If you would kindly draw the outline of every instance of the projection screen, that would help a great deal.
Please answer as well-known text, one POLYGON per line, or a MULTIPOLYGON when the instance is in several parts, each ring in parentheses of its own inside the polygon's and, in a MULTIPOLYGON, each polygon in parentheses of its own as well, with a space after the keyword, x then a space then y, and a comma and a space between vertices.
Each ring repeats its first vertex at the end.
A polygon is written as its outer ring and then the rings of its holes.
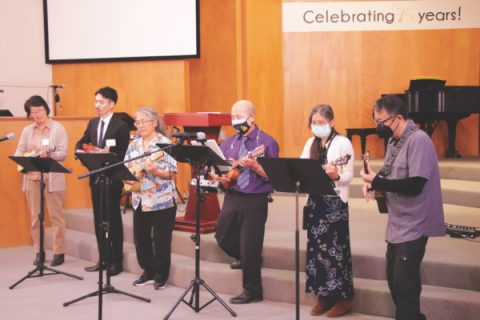
POLYGON ((199 0, 43 0, 44 12, 45 53, 47 63, 59 63, 109 61, 199 58, 199 0))

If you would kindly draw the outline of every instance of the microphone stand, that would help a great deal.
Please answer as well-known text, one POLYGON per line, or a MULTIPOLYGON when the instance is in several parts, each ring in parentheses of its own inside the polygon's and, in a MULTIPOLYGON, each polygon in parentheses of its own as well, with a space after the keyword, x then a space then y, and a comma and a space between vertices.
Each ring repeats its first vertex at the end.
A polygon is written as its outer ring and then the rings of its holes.
POLYGON ((196 183, 195 187, 196 195, 196 216, 195 233, 190 236, 195 245, 195 276, 193 280, 191 280, 190 284, 178 299, 174 305, 164 317, 163 320, 168 320, 180 303, 184 303, 197 313, 216 300, 230 313, 232 317, 236 317, 237 313, 230 308, 200 276, 200 207, 202 199, 202 194, 200 184, 202 169, 203 168, 208 165, 210 160, 204 161, 193 160, 189 157, 188 163, 189 162, 193 168, 194 176, 196 176, 196 183), (200 291, 201 287, 205 288, 213 297, 207 302, 200 306, 200 291), (188 301, 184 299, 190 291, 190 298, 188 301))
MULTIPOLYGON (((58 92, 59 85, 51 85, 52 91, 53 109, 53 116, 57 116, 57 104, 59 104, 60 100, 60 96, 58 92)), ((61 105, 60 106, 61 108, 61 105)))
MULTIPOLYGON (((103 249, 100 250, 100 265, 98 286, 99 286, 98 290, 62 304, 64 307, 89 297, 98 295, 99 299, 98 319, 101 320, 102 318, 103 294, 112 293, 117 293, 122 294, 150 303, 151 299, 146 298, 115 289, 110 283, 110 276, 108 272, 109 262, 109 240, 108 236, 109 232, 109 225, 108 216, 106 220, 103 213, 101 213, 102 228, 104 235, 102 238, 102 245, 103 249), (104 255, 106 260, 107 281, 105 286, 103 286, 103 263, 104 255)), ((99 182, 101 185, 101 193, 100 197, 101 203, 101 212, 104 211, 103 201, 105 201, 107 206, 106 210, 108 215, 108 188, 110 184, 110 178, 106 172, 111 169, 138 159, 146 157, 158 152, 172 148, 174 144, 148 152, 133 158, 107 165, 89 172, 78 177, 80 179, 86 178, 94 175, 98 175, 99 182)))

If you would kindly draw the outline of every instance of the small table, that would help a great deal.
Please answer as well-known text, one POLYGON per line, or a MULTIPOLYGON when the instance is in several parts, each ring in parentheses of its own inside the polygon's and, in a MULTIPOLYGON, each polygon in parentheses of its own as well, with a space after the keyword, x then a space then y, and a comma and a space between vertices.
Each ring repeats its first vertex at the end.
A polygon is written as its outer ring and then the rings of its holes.
MULTIPOLYGON (((351 142, 352 140, 352 136, 357 134, 360 138, 362 154, 365 154, 366 148, 366 139, 368 135, 377 134, 376 128, 347 128, 346 130, 347 136, 347 137, 351 142)), ((384 152, 386 152, 387 147, 388 139, 383 138, 384 140, 384 152)))

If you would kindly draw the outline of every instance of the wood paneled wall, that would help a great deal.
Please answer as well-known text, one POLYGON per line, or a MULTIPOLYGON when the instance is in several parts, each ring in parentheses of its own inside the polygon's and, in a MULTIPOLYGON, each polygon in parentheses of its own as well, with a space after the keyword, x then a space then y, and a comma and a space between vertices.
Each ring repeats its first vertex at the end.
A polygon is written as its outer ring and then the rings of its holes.
MULTIPOLYGON (((393 31, 285 33, 283 39, 284 77, 285 81, 284 96, 284 128, 294 128, 300 131, 300 135, 285 135, 283 146, 288 156, 295 156, 299 154, 306 138, 311 135, 306 126, 306 120, 310 110, 315 104, 324 103, 332 105, 335 112, 335 126, 341 133, 346 128, 374 127, 371 117, 371 105, 383 93, 401 93, 408 88, 409 80, 417 76, 433 76, 447 80, 447 85, 480 85, 480 29, 450 30, 393 31)), ((477 114, 459 122, 457 130, 457 148, 463 156, 479 156, 479 118, 477 114)), ((447 145, 447 132, 445 123, 440 123, 432 137, 440 156, 444 156, 447 145)), ((367 146, 375 157, 383 156, 383 143, 375 136, 369 136, 367 146)), ((360 152, 358 137, 353 139, 357 159, 360 152)))
POLYGON ((53 66, 53 83, 61 83, 66 85, 66 89, 60 89, 62 109, 58 110, 58 115, 79 116, 92 116, 96 115, 94 104, 95 93, 100 87, 111 86, 117 90, 119 97, 116 107, 116 111, 123 111, 132 114, 141 106, 151 106, 157 108, 161 113, 170 112, 183 112, 189 109, 189 66, 187 61, 183 60, 176 61, 153 61, 65 64, 58 64, 53 66))
MULTIPOLYGON (((23 128, 32 121, 23 118, 0 118, 0 125, 5 132, 14 132, 17 138, 13 140, 0 143, 0 154, 5 155, 0 158, 0 198, 1 207, 0 214, 0 248, 16 245, 30 243, 30 215, 27 208, 24 194, 22 188, 23 175, 16 170, 16 164, 6 155, 13 155, 23 128)), ((82 135, 89 118, 81 117, 57 117, 56 119, 64 125, 68 134, 68 155, 64 166, 73 170, 72 174, 66 174, 67 190, 65 200, 65 208, 80 208, 91 207, 90 193, 88 186, 88 179, 79 180, 78 176, 88 171, 81 165, 79 161, 74 160, 74 148, 75 144, 82 135)), ((48 214, 45 221, 48 225, 48 214)))

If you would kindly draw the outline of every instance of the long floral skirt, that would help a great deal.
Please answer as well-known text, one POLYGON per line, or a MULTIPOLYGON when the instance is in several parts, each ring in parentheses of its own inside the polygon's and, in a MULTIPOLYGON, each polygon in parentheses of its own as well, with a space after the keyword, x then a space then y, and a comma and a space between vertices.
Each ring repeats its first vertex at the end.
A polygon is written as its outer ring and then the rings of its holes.
POLYGON ((312 292, 317 296, 336 301, 343 299, 348 299, 353 298, 354 292, 353 286, 352 263, 350 244, 349 227, 349 216, 348 203, 343 202, 339 196, 310 196, 304 209, 305 213, 304 217, 307 230, 307 235, 308 239, 306 257, 306 292, 312 292))

